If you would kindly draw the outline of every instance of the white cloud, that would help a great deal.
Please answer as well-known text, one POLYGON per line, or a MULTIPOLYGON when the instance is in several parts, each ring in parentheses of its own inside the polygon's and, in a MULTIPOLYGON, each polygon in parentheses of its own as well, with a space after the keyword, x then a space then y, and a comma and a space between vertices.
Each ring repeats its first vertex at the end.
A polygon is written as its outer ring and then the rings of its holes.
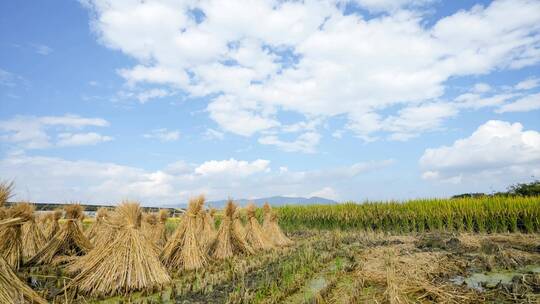
POLYGON ((478 83, 476 84, 475 84, 472 91, 478 93, 485 93, 491 90, 491 86, 489 84, 483 83, 478 83))
MULTIPOLYGON (((495 70, 514 69, 539 63, 540 57, 540 2, 524 0, 501 0, 455 13, 428 25, 427 16, 414 10, 428 1, 383 1, 357 0, 360 5, 372 10, 389 12, 368 20, 357 14, 344 14, 342 1, 315 1, 293 2, 271 1, 232 1, 173 2, 167 1, 135 2, 97 0, 88 2, 87 6, 94 14, 93 27, 103 45, 121 51, 137 60, 137 64, 119 71, 129 84, 150 83, 182 90, 192 97, 209 96, 212 100, 207 108, 210 117, 224 130, 244 136, 250 136, 259 132, 286 132, 279 115, 285 112, 297 113, 306 118, 318 117, 322 120, 338 116, 348 119, 347 126, 361 138, 373 141, 376 132, 390 132, 390 138, 404 139, 440 126, 445 115, 451 116, 449 109, 435 121, 428 121, 422 126, 396 133, 392 124, 401 122, 395 117, 385 117, 387 108, 403 108, 404 114, 422 104, 433 103, 445 93, 447 80, 458 77, 488 74, 495 70), (204 13, 202 20, 196 20, 191 13, 192 8, 204 13)), ((476 91, 486 93, 487 86, 479 86, 476 91)))
POLYGON ((530 78, 525 80, 524 80, 515 85, 514 88, 517 90, 529 90, 538 87, 540 84, 540 78, 530 78))
POLYGON ((141 103, 145 103, 151 99, 160 98, 173 95, 172 94, 172 93, 166 90, 162 89, 152 89, 150 90, 141 92, 137 94, 137 98, 141 103))
POLYGON ((203 193, 211 200, 222 199, 229 197, 243 198, 248 197, 261 197, 291 193, 315 193, 330 188, 339 193, 353 189, 352 185, 357 185, 356 178, 391 165, 391 161, 378 161, 359 163, 348 166, 310 171, 292 171, 279 166, 273 171, 268 160, 260 159, 251 161, 231 159, 225 160, 211 160, 198 164, 190 164, 183 161, 173 162, 162 169, 150 170, 107 162, 66 160, 61 158, 37 156, 29 156, 24 154, 11 154, 0 160, 0 170, 3 179, 15 179, 17 199, 26 199, 38 202, 57 202, 80 201, 92 203, 116 203, 124 199, 140 200, 144 205, 152 205, 177 203, 185 203, 189 197, 203 193))
POLYGON ((31 116, 17 116, 8 120, 0 121, 0 141, 17 144, 19 146, 26 149, 37 149, 50 147, 56 145, 63 146, 74 145, 75 143, 86 144, 95 144, 100 141, 108 141, 113 139, 108 136, 103 136, 96 133, 84 133, 74 134, 63 132, 59 136, 56 143, 51 141, 53 131, 74 129, 79 130, 86 127, 105 127, 109 125, 107 121, 101 118, 87 118, 75 115, 67 114, 63 116, 43 116, 39 117, 31 116))
POLYGON ((213 140, 213 139, 222 140, 224 139, 225 135, 223 132, 218 131, 211 128, 209 128, 205 131, 204 135, 206 139, 213 140))
POLYGON ((339 195, 336 192, 332 187, 325 187, 323 188, 318 190, 310 193, 309 196, 310 197, 320 197, 334 200, 338 200, 339 199, 339 195))
POLYGON ((482 125, 469 137, 457 140, 450 146, 426 149, 420 160, 420 165, 423 172, 422 176, 424 179, 443 180, 454 182, 483 182, 503 179, 512 183, 521 179, 536 176, 540 173, 540 133, 533 130, 523 130, 523 126, 519 123, 511 123, 502 121, 492 120, 482 125))
POLYGON ((61 147, 68 146, 96 145, 96 144, 113 140, 113 138, 109 136, 104 136, 100 134, 93 132, 89 132, 87 133, 62 133, 58 134, 58 140, 56 145, 61 147))
POLYGON ((53 52, 53 49, 50 47, 46 45, 42 44, 31 44, 32 47, 37 54, 42 55, 48 55, 53 52))
POLYGON ((179 140, 181 134, 179 130, 169 130, 166 128, 158 128, 160 129, 155 129, 146 134, 143 135, 144 139, 145 138, 157 139, 163 142, 170 142, 179 140))
POLYGON ((275 146, 284 151, 288 152, 292 152, 315 153, 315 147, 319 144, 320 138, 320 134, 313 132, 307 132, 300 135, 293 141, 284 141, 280 140, 277 136, 272 135, 260 137, 258 140, 259 143, 265 145, 271 145, 275 146))
POLYGON ((525 112, 540 109, 540 93, 535 93, 537 94, 532 94, 518 99, 510 103, 505 104, 501 106, 495 111, 499 113, 510 112, 525 112))

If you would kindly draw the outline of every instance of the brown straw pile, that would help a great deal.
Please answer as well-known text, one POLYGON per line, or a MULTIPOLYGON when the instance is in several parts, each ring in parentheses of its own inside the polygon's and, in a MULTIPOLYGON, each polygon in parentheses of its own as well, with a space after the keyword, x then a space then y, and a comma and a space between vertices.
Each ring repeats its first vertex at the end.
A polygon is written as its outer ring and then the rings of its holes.
POLYGON ((14 184, 13 182, 9 182, 5 181, 7 182, 0 182, 0 220, 1 220, 7 217, 7 210, 5 207, 5 205, 9 199, 13 196, 13 192, 14 184))
POLYGON ((214 219, 215 209, 211 209, 209 210, 201 211, 200 215, 201 225, 201 229, 199 241, 202 247, 205 251, 215 239, 216 235, 215 223, 214 219))
MULTIPOLYGON (((232 200, 229 199, 225 209, 225 213, 216 237, 209 247, 209 252, 210 256, 216 259, 225 259, 236 255, 245 254, 253 254, 254 251, 244 238, 243 230, 238 230, 239 225, 235 225, 235 221, 239 222, 239 218, 235 216, 237 207, 232 200)), ((238 223, 241 227, 242 224, 238 223)))
POLYGON ((60 228, 60 229, 35 256, 30 259, 26 264, 33 265, 51 264, 55 258, 63 259, 67 256, 70 257, 84 255, 94 247, 84 234, 81 228, 80 219, 82 218, 83 208, 77 204, 72 205, 66 205, 64 208, 66 221, 60 228))
POLYGON ((266 236, 275 246, 279 247, 290 246, 294 243, 284 234, 279 226, 278 221, 277 215, 272 211, 271 207, 267 202, 263 207, 264 215, 263 230, 266 236))
POLYGON ((191 270, 203 268, 208 262, 208 258, 205 251, 199 242, 199 238, 201 230, 199 215, 204 204, 204 196, 200 196, 190 200, 187 211, 183 216, 182 220, 165 246, 161 256, 163 263, 169 268, 177 271, 183 269, 191 270))
POLYGON ((0 227, 0 254, 5 260, 15 271, 22 265, 23 259, 22 226, 24 222, 29 221, 33 215, 33 208, 28 204, 22 203, 24 204, 17 204, 12 207, 7 209, 6 216, 7 219, 22 219, 22 221, 15 221, 11 224, 0 227))
POLYGON ((248 242, 255 250, 268 250, 274 248, 273 243, 269 240, 268 240, 261 227, 256 217, 256 207, 253 203, 249 203, 246 209, 248 220, 247 222, 245 235, 248 242))
POLYGON ((96 245, 96 240, 102 232, 103 229, 106 229, 104 222, 108 217, 109 216, 109 212, 107 208, 100 207, 97 210, 94 223, 91 225, 85 233, 87 239, 95 245, 96 245))
MULTIPOLYGON (((16 274, 8 263, 0 255, 0 303, 26 303, 45 304, 48 302, 43 299, 35 292, 18 278, 16 274)), ((4 229, 8 226, 21 225, 25 222, 22 218, 15 218, 2 221, 0 221, 0 230, 4 229)))
POLYGON ((22 235, 23 251, 23 255, 24 259, 28 259, 32 257, 42 248, 43 248, 46 242, 45 236, 43 234, 41 228, 38 224, 36 220, 35 211, 35 207, 29 204, 29 208, 32 210, 32 214, 27 222, 22 226, 22 235))
POLYGON ((167 221, 170 216, 169 211, 162 208, 159 212, 159 221, 155 229, 154 236, 156 240, 156 244, 159 248, 163 248, 167 242, 168 237, 167 233, 166 224, 167 221))
POLYGON ((58 232, 60 229, 59 220, 63 217, 63 213, 62 209, 55 209, 54 211, 47 214, 47 227, 45 232, 45 236, 48 241, 52 239, 58 232))
POLYGON ((67 270, 79 272, 65 289, 76 289, 79 293, 98 296, 124 295, 130 292, 143 290, 150 291, 157 289, 170 282, 170 278, 161 262, 151 243, 146 239, 141 230, 141 209, 138 203, 124 202, 118 206, 111 220, 111 224, 117 226, 117 231, 114 240, 109 243, 102 244, 89 252, 86 256, 80 258, 67 270))

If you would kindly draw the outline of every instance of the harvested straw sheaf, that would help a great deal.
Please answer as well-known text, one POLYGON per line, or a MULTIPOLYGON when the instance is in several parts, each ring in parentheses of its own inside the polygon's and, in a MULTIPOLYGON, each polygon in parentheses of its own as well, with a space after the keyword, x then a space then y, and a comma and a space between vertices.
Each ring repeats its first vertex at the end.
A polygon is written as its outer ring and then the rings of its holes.
POLYGON ((215 212, 215 210, 206 210, 201 212, 201 228, 199 241, 203 249, 207 250, 211 243, 215 240, 216 234, 215 223, 213 215, 215 212))
POLYGON ((13 191, 14 185, 13 181, 9 182, 5 181, 1 182, 0 183, 0 207, 4 207, 5 203, 13 196, 13 191))
POLYGON ((14 270, 18 270, 23 262, 23 253, 22 230, 23 223, 29 221, 33 215, 33 209, 29 204, 23 203, 7 209, 7 219, 19 219, 22 221, 12 221, 9 225, 7 224, 0 227, 0 253, 5 260, 14 270))
POLYGON ((280 227, 279 227, 277 214, 274 213, 267 202, 263 207, 264 214, 263 229, 266 236, 275 246, 280 247, 287 246, 291 246, 293 243, 282 231, 280 227))
POLYGON ((268 250, 274 248, 273 243, 267 238, 262 229, 256 217, 256 206, 251 202, 246 209, 248 220, 247 222, 245 235, 248 242, 255 250, 268 250))
POLYGON ((22 225, 22 231, 23 255, 24 259, 28 259, 34 256, 46 243, 46 239, 42 232, 42 231, 36 220, 35 212, 35 208, 31 205, 30 206, 32 209, 32 214, 30 218, 27 222, 22 225))
POLYGON ((166 226, 167 221, 170 216, 170 214, 168 210, 162 209, 159 212, 159 221, 155 229, 154 236, 157 241, 156 240, 156 245, 161 248, 163 248, 164 247, 166 243, 168 238, 166 226))
POLYGON ((47 240, 51 240, 59 231, 60 229, 59 220, 63 217, 63 213, 62 209, 55 209, 52 213, 48 213, 47 218, 47 227, 45 232, 45 236, 47 240))
MULTIPOLYGON (((45 304, 48 303, 29 287, 19 279, 8 263, 0 255, 0 303, 26 303, 45 304)), ((0 221, 0 229, 3 229, 8 226, 16 225, 20 225, 25 221, 21 218, 13 218, 4 221, 0 221)))
POLYGON ((171 281, 155 250, 152 243, 148 241, 141 230, 141 209, 139 204, 125 202, 118 206, 111 223, 118 226, 115 238, 111 243, 102 244, 89 252, 86 256, 82 257, 69 267, 68 271, 75 271, 79 272, 66 289, 76 289, 78 293, 99 296, 124 295, 130 292, 145 290, 156 290, 171 281))
POLYGON ((83 208, 79 205, 68 205, 64 207, 65 213, 66 221, 60 228, 60 229, 35 256, 30 259, 27 263, 29 265, 38 265, 51 264, 55 258, 61 260, 67 257, 71 257, 83 255, 89 252, 93 247, 92 243, 85 236, 81 228, 80 219, 82 218, 83 208))
POLYGON ((239 225, 235 225, 235 221, 237 221, 241 228, 239 217, 235 217, 237 207, 231 199, 227 203, 225 210, 225 214, 222 221, 216 237, 209 247, 209 252, 210 256, 216 259, 225 259, 236 255, 245 254, 253 254, 254 251, 245 239, 243 230, 238 230, 239 225))
POLYGON ((104 222, 108 217, 109 216, 109 212, 107 208, 100 207, 102 208, 98 208, 96 214, 94 223, 91 225, 85 233, 87 239, 95 245, 96 245, 96 241, 103 232, 104 234, 106 229, 104 222))
POLYGON ((174 233, 165 246, 161 256, 163 263, 169 268, 177 271, 183 269, 191 270, 203 268, 208 262, 208 258, 205 251, 199 241, 199 237, 201 230, 199 215, 204 204, 204 197, 200 196, 190 200, 187 211, 183 216, 182 222, 178 226, 174 233))

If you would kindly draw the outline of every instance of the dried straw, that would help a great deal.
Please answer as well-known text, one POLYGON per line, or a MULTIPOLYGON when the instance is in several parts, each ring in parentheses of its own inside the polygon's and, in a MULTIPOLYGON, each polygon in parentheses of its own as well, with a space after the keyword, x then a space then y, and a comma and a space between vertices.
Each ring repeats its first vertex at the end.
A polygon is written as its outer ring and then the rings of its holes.
POLYGON ((266 237, 256 217, 256 207, 253 203, 249 203, 246 209, 248 220, 246 227, 246 239, 251 246, 256 250, 268 250, 274 248, 274 246, 270 240, 266 237))
POLYGON ((62 209, 55 209, 51 214, 50 212, 47 218, 48 222, 48 223, 45 234, 46 240, 50 240, 57 234, 60 229, 59 220, 63 217, 63 213, 62 209))
POLYGON ((46 244, 46 240, 43 234, 41 229, 36 221, 35 210, 34 206, 30 205, 30 207, 32 210, 32 214, 29 221, 26 222, 22 227, 23 258, 28 259, 32 257, 46 244))
POLYGON ((113 241, 99 246, 92 250, 85 256, 77 260, 68 270, 80 272, 69 284, 66 289, 76 289, 79 293, 98 296, 124 295, 133 291, 148 290, 154 290, 170 282, 170 278, 167 273, 152 245, 145 237, 141 230, 141 209, 138 203, 124 202, 118 206, 110 224, 116 225, 118 230, 113 241))
POLYGON ((204 203, 204 196, 200 196, 189 201, 188 210, 183 216, 182 222, 178 226, 173 235, 166 244, 162 253, 161 258, 165 265, 169 268, 176 270, 184 269, 191 270, 203 268, 208 262, 208 258, 205 251, 201 245, 198 238, 201 230, 201 226, 199 216, 204 203))
POLYGON ((13 197, 14 182, 13 181, 9 182, 5 181, 1 181, 3 182, 0 182, 0 208, 3 207, 8 200, 13 197))
POLYGON ((254 251, 244 238, 243 230, 238 230, 238 225, 234 225, 235 220, 239 222, 239 218, 235 216, 237 207, 232 200, 228 200, 225 210, 225 215, 222 221, 216 237, 209 247, 209 252, 210 256, 216 259, 225 259, 236 255, 245 254, 253 254, 254 251))
POLYGON ((266 236, 275 246, 279 247, 290 246, 294 244, 282 231, 278 224, 278 220, 277 215, 272 210, 269 204, 265 203, 263 207, 264 215, 263 230, 266 236))
POLYGON ((7 210, 7 219, 15 219, 19 218, 23 221, 17 221, 9 225, 3 225, 0 229, 0 253, 5 260, 14 270, 18 270, 22 264, 23 260, 22 226, 24 222, 28 221, 32 218, 33 208, 28 203, 24 203, 20 204, 17 204, 7 210))
POLYGON ((36 265, 51 264, 56 257, 62 259, 62 256, 78 256, 86 254, 93 246, 91 242, 85 236, 81 228, 80 219, 82 218, 83 208, 77 204, 64 206, 66 221, 61 227, 59 231, 54 235, 40 251, 27 262, 28 265, 36 265))
POLYGON ((216 236, 215 222, 213 215, 215 212, 215 210, 207 210, 201 212, 201 226, 200 238, 199 240, 203 249, 207 250, 211 243, 215 240, 216 236))
MULTIPOLYGON (((45 304, 48 303, 29 287, 20 280, 7 262, 0 255, 0 303, 28 303, 45 304)), ((13 218, 4 221, 0 221, 0 229, 4 229, 8 226, 21 225, 25 222, 22 218, 13 218)))
POLYGON ((104 224, 104 220, 108 218, 109 214, 109 212, 107 208, 106 208, 100 207, 102 208, 98 208, 96 214, 94 223, 89 227, 85 234, 89 241, 96 245, 95 241, 98 236, 103 232, 102 230, 106 229, 104 224))

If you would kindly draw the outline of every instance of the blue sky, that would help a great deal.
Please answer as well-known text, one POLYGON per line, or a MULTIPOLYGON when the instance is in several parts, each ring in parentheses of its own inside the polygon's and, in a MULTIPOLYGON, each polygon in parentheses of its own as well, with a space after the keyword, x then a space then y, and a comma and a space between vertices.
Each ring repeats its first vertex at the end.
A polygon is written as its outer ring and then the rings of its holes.
POLYGON ((135 198, 148 206, 181 202, 193 195, 205 193, 209 199, 265 197, 271 195, 323 196, 341 201, 442 197, 464 192, 503 190, 507 185, 540 177, 540 1, 437 1, 421 0, 375 1, 371 0, 339 1, 128 1, 89 0, 41 2, 3 1, 0 5, 0 178, 16 181, 17 199, 41 202, 81 201, 103 203, 135 198))

